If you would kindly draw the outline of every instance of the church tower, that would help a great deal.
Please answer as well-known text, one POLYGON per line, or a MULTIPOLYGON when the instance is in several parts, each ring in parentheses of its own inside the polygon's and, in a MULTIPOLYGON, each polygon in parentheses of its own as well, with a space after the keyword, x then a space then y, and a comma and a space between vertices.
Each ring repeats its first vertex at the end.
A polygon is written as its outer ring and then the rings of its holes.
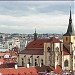
POLYGON ((64 45, 66 43, 74 43, 75 41, 74 42, 75 38, 74 27, 73 28, 72 22, 71 9, 70 7, 70 14, 68 27, 67 31, 63 36, 63 41, 64 45))
POLYGON ((35 41, 37 39, 37 35, 36 30, 35 28, 34 39, 35 41))
POLYGON ((71 11, 71 7, 70 10, 70 14, 68 27, 67 31, 63 36, 63 45, 64 43, 63 50, 63 54, 62 59, 63 67, 62 65, 63 69, 64 71, 65 69, 68 70, 72 70, 73 68, 73 52, 75 49, 75 37, 74 28, 72 24, 72 20, 71 11), (65 54, 65 52, 66 52, 66 53, 65 54))

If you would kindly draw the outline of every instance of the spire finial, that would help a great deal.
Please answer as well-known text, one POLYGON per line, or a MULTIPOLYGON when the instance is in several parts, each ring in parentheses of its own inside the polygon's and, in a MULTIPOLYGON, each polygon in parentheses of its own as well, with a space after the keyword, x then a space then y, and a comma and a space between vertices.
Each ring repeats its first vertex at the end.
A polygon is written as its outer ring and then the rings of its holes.
POLYGON ((70 7, 70 20, 71 18, 71 5, 70 7))
POLYGON ((35 27, 34 39, 35 41, 37 38, 37 36, 36 29, 35 27))

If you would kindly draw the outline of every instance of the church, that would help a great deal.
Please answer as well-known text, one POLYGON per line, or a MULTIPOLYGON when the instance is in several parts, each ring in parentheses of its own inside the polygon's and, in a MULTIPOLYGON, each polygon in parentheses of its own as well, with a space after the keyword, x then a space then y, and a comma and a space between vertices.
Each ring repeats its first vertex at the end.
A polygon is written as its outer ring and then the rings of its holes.
POLYGON ((72 19, 71 10, 70 8, 70 13, 69 22, 68 26, 67 31, 63 36, 63 42, 62 42, 58 39, 54 37, 52 37, 49 39, 39 39, 37 38, 37 34, 35 30, 34 36, 34 40, 27 45, 26 49, 20 52, 18 56, 18 66, 27 66, 25 65, 29 64, 29 66, 43 66, 43 65, 47 66, 51 66, 55 68, 56 68, 57 65, 61 67, 63 71, 64 70, 70 71, 75 70, 75 37, 74 28, 72 24, 72 19))

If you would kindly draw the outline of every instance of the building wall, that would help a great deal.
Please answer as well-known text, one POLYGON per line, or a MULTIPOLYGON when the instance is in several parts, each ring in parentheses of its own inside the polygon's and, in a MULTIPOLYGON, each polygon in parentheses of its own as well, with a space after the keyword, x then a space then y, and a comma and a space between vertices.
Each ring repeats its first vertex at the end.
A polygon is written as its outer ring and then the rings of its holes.
POLYGON ((75 72, 75 50, 73 53, 73 69, 75 72))
POLYGON ((71 36, 63 36, 63 43, 68 43, 72 41, 71 38, 71 36))
POLYGON ((61 47, 62 49, 61 45, 64 46, 60 43, 44 43, 44 61, 45 59, 44 64, 46 65, 50 65, 55 67, 56 69, 56 65, 58 65, 62 66, 62 51, 61 47), (50 52, 48 51, 48 47, 50 47, 50 52), (57 49, 58 49, 58 50, 57 51, 57 49))
POLYGON ((44 58, 43 60, 44 55, 31 55, 19 54, 18 58, 19 56, 18 61, 18 65, 21 66, 22 66, 22 57, 24 61, 24 65, 25 67, 28 63, 28 59, 30 59, 30 64, 31 62, 30 66, 35 66, 35 58, 37 61, 37 65, 40 66, 41 62, 41 60, 42 58, 44 63, 44 58))
POLYGON ((71 67, 69 67, 73 64, 70 64, 70 55, 64 55, 63 58, 63 67, 62 65, 64 71, 65 70, 70 70, 71 67), (65 67, 65 63, 64 65, 65 60, 68 60, 68 66, 65 67))

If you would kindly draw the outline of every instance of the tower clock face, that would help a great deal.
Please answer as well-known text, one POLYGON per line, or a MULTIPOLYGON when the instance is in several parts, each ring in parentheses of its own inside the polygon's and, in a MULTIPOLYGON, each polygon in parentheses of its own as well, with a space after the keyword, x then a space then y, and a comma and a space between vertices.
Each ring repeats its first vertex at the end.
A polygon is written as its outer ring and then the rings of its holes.
POLYGON ((50 52, 51 48, 49 47, 47 47, 47 51, 50 52))

